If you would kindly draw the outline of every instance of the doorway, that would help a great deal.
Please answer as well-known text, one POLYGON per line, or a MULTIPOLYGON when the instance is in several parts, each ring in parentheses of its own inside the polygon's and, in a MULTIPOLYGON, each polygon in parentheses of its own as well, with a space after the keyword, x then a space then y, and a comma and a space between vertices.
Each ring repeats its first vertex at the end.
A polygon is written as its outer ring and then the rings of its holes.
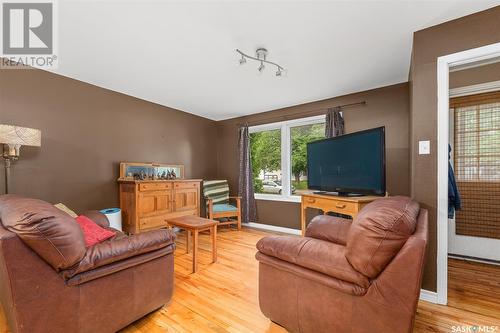
POLYGON ((500 58, 498 60, 486 63, 469 64, 466 68, 450 69, 450 109, 449 124, 450 164, 454 173, 457 192, 457 201, 461 208, 455 212, 452 205, 449 213, 448 230, 448 252, 450 257, 495 263, 500 264, 500 58))
POLYGON ((450 69, 462 68, 475 64, 489 62, 495 59, 500 59, 500 42, 486 46, 439 57, 437 65, 438 83, 438 138, 437 142, 438 150, 438 168, 437 179, 438 185, 437 236, 438 240, 437 259, 437 303, 446 305, 448 301, 448 238, 450 229, 448 217, 448 147, 450 132, 450 69))

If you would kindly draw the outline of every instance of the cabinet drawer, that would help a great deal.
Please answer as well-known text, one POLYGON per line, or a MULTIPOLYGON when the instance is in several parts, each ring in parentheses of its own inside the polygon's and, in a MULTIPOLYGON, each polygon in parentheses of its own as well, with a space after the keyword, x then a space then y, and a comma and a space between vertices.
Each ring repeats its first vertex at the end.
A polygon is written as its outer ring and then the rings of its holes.
POLYGON ((168 226, 165 215, 160 215, 158 216, 144 217, 139 219, 139 226, 141 230, 146 229, 157 228, 162 227, 166 227, 168 226))
POLYGON ((326 212, 330 211, 349 215, 357 212, 356 203, 344 201, 319 198, 311 197, 304 197, 303 199, 306 206, 321 209, 326 212))
POLYGON ((143 183, 139 184, 139 190, 142 191, 165 190, 173 188, 171 183, 165 183, 161 182, 163 183, 143 183))
POLYGON ((174 185, 174 187, 180 189, 193 188, 197 188, 199 185, 199 183, 197 182, 176 182, 174 185))

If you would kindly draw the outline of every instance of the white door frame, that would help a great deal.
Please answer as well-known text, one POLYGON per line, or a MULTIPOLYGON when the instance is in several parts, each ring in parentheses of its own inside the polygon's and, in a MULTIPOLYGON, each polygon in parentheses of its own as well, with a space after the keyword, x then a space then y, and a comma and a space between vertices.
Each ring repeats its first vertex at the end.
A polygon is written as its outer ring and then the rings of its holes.
POLYGON ((449 72, 450 68, 475 62, 482 61, 500 56, 500 43, 496 43, 485 46, 443 56, 437 58, 437 123, 438 127, 437 136, 437 196, 438 197, 437 208, 437 303, 447 305, 448 269, 447 261, 448 253, 448 153, 449 131, 449 72))

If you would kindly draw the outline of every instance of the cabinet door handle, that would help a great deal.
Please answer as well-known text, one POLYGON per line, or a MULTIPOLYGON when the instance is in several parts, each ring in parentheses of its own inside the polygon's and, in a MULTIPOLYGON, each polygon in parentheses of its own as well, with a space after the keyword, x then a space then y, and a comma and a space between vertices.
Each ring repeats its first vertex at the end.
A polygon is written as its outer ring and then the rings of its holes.
POLYGON ((315 199, 313 198, 309 198, 308 197, 307 202, 312 203, 316 202, 315 201, 315 199))
POLYGON ((346 205, 344 204, 337 204, 335 205, 337 209, 338 208, 342 209, 346 207, 346 205))

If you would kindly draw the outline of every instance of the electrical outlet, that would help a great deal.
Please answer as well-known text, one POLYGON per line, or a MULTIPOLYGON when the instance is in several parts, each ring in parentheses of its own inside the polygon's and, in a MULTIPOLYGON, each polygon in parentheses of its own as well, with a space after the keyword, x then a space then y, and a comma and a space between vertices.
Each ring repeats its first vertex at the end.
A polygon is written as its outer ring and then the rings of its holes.
POLYGON ((419 155, 425 155, 430 154, 430 141, 426 140, 427 141, 419 141, 419 155))

